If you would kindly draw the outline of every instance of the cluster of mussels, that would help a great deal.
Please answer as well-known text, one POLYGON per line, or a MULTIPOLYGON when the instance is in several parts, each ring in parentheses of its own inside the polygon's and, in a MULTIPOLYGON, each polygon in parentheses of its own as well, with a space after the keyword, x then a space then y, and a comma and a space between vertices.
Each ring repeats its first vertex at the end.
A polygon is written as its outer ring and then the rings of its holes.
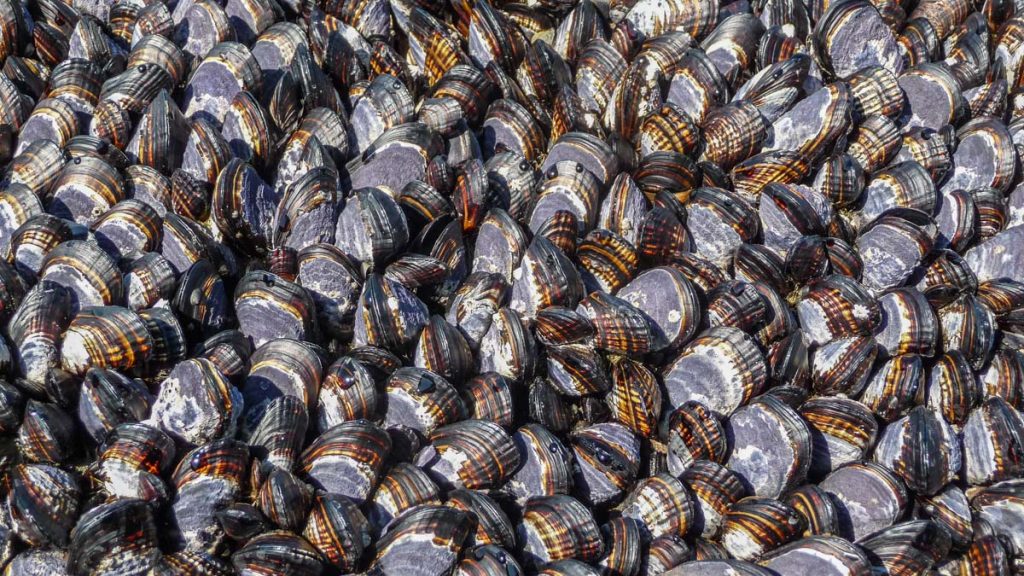
POLYGON ((1024 575, 1024 42, 1023 0, 501 0, 0 0, 0 567, 14 576, 310 575, 475 576, 727 576, 1024 575))

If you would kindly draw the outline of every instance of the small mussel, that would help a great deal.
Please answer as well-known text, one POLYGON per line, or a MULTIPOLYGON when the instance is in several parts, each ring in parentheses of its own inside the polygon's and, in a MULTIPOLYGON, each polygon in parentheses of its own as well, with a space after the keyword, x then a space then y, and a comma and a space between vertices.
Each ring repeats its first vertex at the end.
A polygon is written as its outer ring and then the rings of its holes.
POLYGON ((908 487, 918 493, 930 496, 938 491, 957 475, 961 468, 962 456, 959 440, 952 428, 939 413, 924 406, 917 406, 906 417, 888 425, 880 438, 873 459, 901 477, 908 487))

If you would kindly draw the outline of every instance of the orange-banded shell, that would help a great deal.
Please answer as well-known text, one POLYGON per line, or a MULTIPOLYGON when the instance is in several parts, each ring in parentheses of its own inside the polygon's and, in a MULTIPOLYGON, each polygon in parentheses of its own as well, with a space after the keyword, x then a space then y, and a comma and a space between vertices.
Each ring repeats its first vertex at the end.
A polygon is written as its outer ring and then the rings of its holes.
POLYGON ((12 232, 10 239, 9 256, 17 270, 27 279, 34 279, 40 271, 48 254, 60 244, 72 238, 73 234, 70 223, 66 220, 51 215, 46 212, 32 217, 12 232))
POLYGON ((135 371, 137 375, 150 379, 158 377, 167 369, 187 356, 187 342, 183 329, 174 313, 166 308, 158 307, 140 311, 139 314, 145 323, 153 341, 153 349, 144 365, 135 371))
MULTIPOLYGON (((66 463, 78 447, 73 417, 55 404, 40 402, 29 398, 25 406, 22 421, 14 440, 24 462, 41 463, 51 463, 57 465, 66 463)), ((88 415, 87 409, 81 414, 88 415)))
POLYGON ((483 420, 466 420, 435 429, 430 434, 430 445, 421 450, 414 461, 443 487, 477 489, 488 488, 500 485, 519 464, 519 452, 509 435, 498 424, 483 420))
POLYGON ((730 509, 723 520, 721 539, 723 546, 734 557, 745 560, 753 560, 797 538, 804 529, 804 521, 797 511, 790 506, 777 500, 751 497, 736 502, 730 509))
POLYGON ((902 93, 897 83, 896 76, 888 69, 877 66, 871 66, 860 70, 847 79, 852 109, 855 119, 862 123, 872 116, 896 117, 901 111, 903 106, 902 93))
POLYGON ((306 526, 302 534, 323 556, 330 565, 342 571, 354 570, 370 546, 370 536, 368 522, 356 504, 345 496, 324 493, 317 496, 310 511, 306 526))
POLYGON ((725 169, 729 169, 758 152, 767 134, 765 123, 756 107, 747 100, 738 100, 714 109, 704 119, 701 125, 703 131, 704 145, 699 159, 712 162, 725 169))
POLYGON ((524 220, 534 201, 537 180, 539 176, 528 161, 523 156, 511 151, 505 151, 494 154, 484 165, 487 172, 490 192, 501 199, 494 208, 498 208, 507 201, 507 210, 511 216, 518 220, 524 220))
MULTIPOLYGON (((730 175, 736 190, 750 201, 756 201, 765 187, 773 183, 786 184, 795 184, 805 179, 810 173, 810 165, 806 156, 800 152, 788 150, 773 150, 754 155, 733 167, 730 175)), ((818 172, 819 177, 824 170, 818 172)))
POLYGON ((249 253, 260 254, 267 250, 273 233, 274 206, 279 200, 277 193, 260 176, 254 167, 235 157, 221 171, 213 188, 211 203, 213 219, 217 227, 234 245, 249 253))
POLYGON ((172 86, 176 86, 186 79, 187 73, 185 54, 167 35, 158 33, 143 35, 134 45, 132 50, 128 56, 125 66, 129 68, 145 64, 151 64, 159 66, 170 76, 172 86))
POLYGON ((121 275, 114 262, 96 245, 87 241, 70 240, 58 246, 48 253, 40 269, 40 279, 52 281, 63 285, 72 291, 73 311, 89 306, 99 306, 119 303, 122 298, 122 284, 121 275))
POLYGON ((943 348, 947 351, 960 350, 974 370, 980 370, 988 358, 994 344, 996 324, 993 314, 980 300, 972 295, 966 294, 940 309, 938 315, 941 323, 943 348))
POLYGON ((30 143, 35 140, 53 140, 58 146, 63 147, 71 137, 79 132, 78 120, 74 107, 62 100, 54 98, 40 100, 21 127, 18 138, 18 144, 14 151, 16 156, 27 150, 30 143))
POLYGON ((280 528, 288 530, 298 530, 304 526, 313 501, 313 489, 286 470, 276 468, 270 472, 259 489, 256 501, 257 506, 264 515, 280 528))
POLYGON ((414 116, 414 107, 413 96, 402 81, 390 75, 378 75, 370 84, 363 95, 353 108, 351 120, 357 151, 366 150, 380 135, 393 126, 411 121, 414 116))
POLYGON ((899 523, 864 538, 859 544, 871 557, 878 558, 873 565, 890 573, 918 573, 925 572, 949 554, 952 540, 945 528, 938 523, 927 520, 914 520, 899 523))
POLYGON ((180 278, 176 292, 171 303, 186 322, 209 333, 222 329, 226 325, 229 308, 229 297, 223 280, 209 260, 203 259, 190 266, 180 278))
POLYGON ((674 536, 669 536, 652 540, 642 553, 640 570, 642 574, 656 574, 668 572, 691 558, 692 552, 684 539, 674 536))
POLYGON ((537 337, 542 343, 548 346, 555 346, 582 342, 587 341, 595 335, 595 326, 582 312, 563 307, 553 306, 538 312, 535 325, 537 337))
MULTIPOLYGON (((485 112, 489 118, 491 114, 490 107, 495 106, 491 102, 495 97, 495 85, 481 70, 471 66, 463 65, 456 65, 447 72, 434 86, 430 94, 432 98, 451 98, 458 103, 466 120, 474 126, 484 118, 485 112)), ((494 111, 495 117, 504 121, 511 118, 521 119, 514 107, 506 110, 500 107, 494 111), (504 116, 504 112, 511 112, 512 116, 504 116)), ((515 104, 514 100, 506 103, 515 104)))
MULTIPOLYGON (((17 354, 16 369, 28 388, 42 387, 52 379, 52 371, 60 367, 60 347, 61 337, 71 319, 71 291, 61 285, 51 282, 40 282, 19 302, 6 327, 13 350, 17 354)), ((8 298, 13 298, 18 292, 17 286, 5 281, 4 285, 12 285, 5 291, 8 298)), ((0 277, 14 273, 7 267, 0 265, 0 277)), ((14 302, 4 302, 5 309, 14 302)))
POLYGON ((449 492, 447 496, 446 505, 465 512, 475 519, 476 526, 475 531, 468 537, 467 546, 500 546, 510 549, 514 547, 515 541, 514 527, 498 502, 484 491, 463 489, 457 489, 449 492))
POLYGON ((906 127, 915 127, 920 126, 937 130, 954 121, 961 107, 962 97, 960 89, 948 68, 936 63, 924 63, 904 72, 897 81, 906 96, 906 105, 900 117, 900 122, 906 127))
POLYGON ((677 407, 690 400, 695 400, 705 404, 716 413, 726 415, 731 413, 760 391, 767 377, 767 369, 763 357, 754 340, 738 329, 722 326, 713 328, 688 343, 674 362, 667 366, 663 375, 670 405, 677 407))
MULTIPOLYGON (((102 79, 101 72, 98 66, 88 60, 80 59, 68 59, 55 66, 51 75, 49 97, 64 101, 74 109, 78 118, 78 126, 82 132, 91 120, 94 107, 98 102, 102 79)), ((15 114, 10 122, 20 124, 23 120, 19 119, 15 114)))
POLYGON ((925 374, 921 357, 914 355, 900 355, 887 360, 874 370, 860 398, 861 402, 868 407, 884 422, 894 421, 905 408, 924 392, 924 382, 925 374))
POLYGON ((385 574, 405 570, 407 566, 415 565, 426 573, 450 573, 454 568, 472 525, 466 512, 448 506, 425 505, 414 508, 399 518, 388 531, 375 545, 375 556, 370 570, 385 574))
POLYGON ((101 368, 92 368, 86 374, 79 397, 78 415, 93 440, 102 442, 110 432, 122 424, 142 421, 148 414, 152 398, 148 390, 138 381, 130 379, 115 371, 101 368))
POLYGON ((539 423, 531 422, 518 429, 512 436, 520 456, 521 465, 518 470, 511 474, 506 485, 510 493, 518 499, 524 501, 530 498, 560 494, 568 494, 573 484, 573 453, 550 431, 539 423))
POLYGON ((640 570, 643 557, 643 538, 638 523, 627 517, 618 517, 609 520, 600 527, 603 534, 605 546, 605 555, 598 564, 598 568, 614 574, 635 574, 640 570))
POLYGON ((622 517, 636 520, 641 526, 645 538, 652 539, 668 536, 683 536, 691 530, 694 516, 694 504, 686 487, 680 480, 670 475, 663 473, 641 480, 635 485, 622 506, 622 517))
POLYGON ((286 395, 274 399, 268 403, 259 422, 248 441, 251 453, 267 466, 287 471, 292 470, 301 452, 309 419, 305 403, 298 397, 286 395))
MULTIPOLYGON (((757 106, 767 121, 774 122, 791 108, 797 102, 800 92, 798 86, 805 81, 812 61, 810 57, 804 54, 795 54, 784 60, 764 66, 741 86, 737 90, 733 97, 734 100, 748 99, 757 106)), ((765 7, 776 8, 786 3, 779 2, 765 7)))
POLYGON ((786 273, 784 260, 772 250, 760 244, 742 244, 735 251, 732 262, 735 279, 753 284, 761 283, 777 291, 786 289, 787 285, 786 273))
POLYGON ((522 229, 509 213, 499 208, 493 208, 484 219, 479 228, 473 263, 474 273, 479 271, 500 274, 510 281, 513 273, 527 247, 527 239, 522 229))
POLYGON ((234 434, 242 409, 242 395, 209 360, 202 359, 192 359, 178 363, 161 384, 160 391, 152 407, 151 418, 166 432, 178 440, 190 446, 200 445, 222 438, 229 438, 234 434), (187 409, 183 407, 184 402, 188 405, 187 409))
POLYGON ((414 357, 415 366, 434 372, 451 381, 460 382, 469 375, 473 367, 473 357, 467 342, 457 328, 448 323, 440 316, 434 315, 420 333, 414 357))
POLYGON ((653 338, 652 330, 649 323, 641 311, 628 302, 600 291, 596 291, 581 301, 577 310, 590 320, 595 328, 593 343, 596 348, 613 353, 627 355, 641 355, 651 350, 653 338))
POLYGON ((487 420, 494 422, 510 431, 514 421, 515 410, 513 404, 513 388, 511 383, 505 376, 492 372, 477 375, 469 380, 463 387, 461 395, 467 411, 467 416, 472 419, 487 420))
POLYGON ((969 361, 960 350, 952 350, 938 358, 931 368, 927 376, 927 385, 924 395, 925 405, 939 412, 949 424, 962 425, 966 422, 970 412, 979 399, 977 387, 969 361))
POLYGON ((461 420, 465 413, 465 408, 455 388, 439 375, 419 368, 406 367, 396 370, 388 379, 385 388, 387 399, 387 409, 383 419, 388 426, 404 426, 418 431, 427 436, 439 427, 461 420))
POLYGON ((989 280, 977 286, 977 298, 983 304, 999 319, 1024 307, 1024 284, 1010 279, 1002 280, 989 280))
POLYGON ((667 208, 657 206, 646 212, 640 220, 639 233, 637 240, 637 248, 640 256, 645 260, 653 264, 664 264, 676 254, 692 250, 693 241, 687 229, 676 213, 667 208))
POLYGON ((790 110, 773 123, 765 138, 765 149, 769 150, 780 149, 793 150, 812 158, 819 156, 848 131, 850 123, 850 92, 845 83, 840 83, 826 85, 799 102, 790 110))
POLYGON ((605 398, 613 419, 628 427, 642 437, 649 438, 656 434, 662 403, 662 395, 660 387, 654 374, 641 363, 622 357, 615 357, 610 360, 611 387, 605 398))
POLYGON ((277 338, 291 338, 299 340, 312 337, 317 333, 313 301, 306 290, 297 284, 287 281, 272 273, 255 271, 243 276, 236 287, 234 295, 235 310, 240 329, 257 347, 270 340, 277 338))
POLYGON ((548 383, 562 395, 577 397, 604 392, 610 387, 602 358, 593 345, 575 343, 547 347, 548 383))
POLYGON ((980 187, 973 189, 970 193, 973 198, 973 203, 977 212, 978 218, 976 233, 976 238, 980 241, 984 241, 998 234, 1005 226, 1007 222, 1007 209, 1003 194, 993 187, 980 187))
POLYGON ((576 61, 576 77, 575 88, 584 106, 588 111, 600 114, 604 113, 611 101, 618 80, 626 72, 627 62, 609 43, 602 39, 596 38, 586 44, 580 52, 576 61))
POLYGON ((667 466, 669 471, 677 475, 688 469, 696 460, 707 460, 715 462, 724 462, 727 452, 725 430, 720 420, 704 405, 695 401, 688 401, 670 413, 666 426, 660 433, 666 444, 668 451, 667 466))
POLYGON ((950 193, 942 195, 942 204, 935 219, 939 226, 939 243, 954 250, 963 250, 967 244, 973 240, 977 234, 980 222, 979 211, 973 194, 960 190, 955 190, 950 193))
POLYGON ((818 486, 813 484, 808 484, 798 488, 787 495, 784 502, 795 510, 803 519, 806 527, 804 534, 808 536, 834 535, 839 533, 839 519, 836 507, 829 495, 818 486))
POLYGON ((1020 351, 1011 349, 1007 350, 1000 349, 995 351, 989 363, 978 375, 979 384, 983 397, 1000 397, 1013 407, 1021 406, 1024 401, 1024 355, 1020 351))
POLYGON ((469 58, 463 51, 455 29, 445 22, 439 20, 420 7, 414 7, 410 14, 408 27, 410 42, 410 51, 407 57, 426 77, 430 85, 436 84, 448 73, 457 66, 464 65, 468 66, 469 58))
POLYGON ((511 308, 528 319, 532 319, 538 311, 549 306, 558 305, 570 307, 576 305, 583 295, 583 284, 578 272, 573 264, 558 248, 545 238, 537 236, 530 245, 521 262, 516 279, 512 287, 510 304, 511 308))
POLYGON ((814 477, 823 477, 828 473, 842 465, 864 458, 874 445, 878 430, 878 426, 873 413, 865 406, 857 401, 846 398, 832 398, 822 397, 809 400, 800 406, 799 411, 802 418, 807 422, 812 434, 814 455, 809 473, 814 477))
POLYGON ((55 466, 39 464, 19 464, 11 470, 9 492, 6 501, 11 508, 13 532, 23 541, 32 546, 40 547, 49 545, 62 546, 67 545, 69 533, 76 519, 81 495, 77 476, 55 466))
POLYGON ((334 238, 337 209, 337 171, 326 167, 312 168, 289 186, 277 209, 274 218, 273 244, 284 245, 284 248, 300 251, 309 247, 331 242, 334 238))
POLYGON ((661 109, 664 102, 661 95, 661 86, 663 78, 660 68, 645 55, 636 57, 628 66, 617 84, 603 118, 603 124, 608 132, 617 133, 627 142, 633 142, 645 117, 661 109))
POLYGON ((850 277, 836 274, 810 284, 801 291, 801 300, 797 303, 796 311, 809 344, 814 345, 828 343, 836 338, 861 334, 870 334, 881 318, 878 305, 864 287, 850 277))
POLYGON ((814 37, 815 53, 818 63, 824 71, 839 78, 847 78, 866 67, 878 66, 897 74, 903 70, 903 63, 896 39, 877 9, 865 0, 829 4, 817 20, 814 37), (871 33, 878 40, 870 45, 863 42, 863 35, 871 33))
POLYGON ((140 114, 145 110, 161 90, 169 90, 173 88, 172 79, 165 69, 156 64, 148 64, 144 63, 132 68, 128 68, 116 76, 106 81, 103 85, 100 96, 101 104, 107 102, 130 114, 140 114))
POLYGON ((767 307, 768 303, 758 290, 751 284, 740 280, 727 280, 714 289, 707 293, 707 322, 710 327, 725 326, 737 328, 752 333, 762 328, 769 311, 767 307))
POLYGON ((635 246, 639 245, 643 219, 648 207, 648 202, 632 178, 628 173, 620 173, 613 181, 601 207, 597 225, 619 235, 625 240, 635 246))
POLYGON ((963 0, 927 0, 918 4, 909 15, 910 19, 923 18, 930 22, 934 27, 939 38, 946 38, 972 11, 971 3, 963 0))
POLYGON ((902 289, 885 294, 878 300, 882 315, 882 321, 876 329, 876 340, 891 355, 910 353, 932 356, 935 351, 939 335, 938 320, 929 303, 919 291, 902 289))
POLYGON ((720 464, 706 460, 697 460, 680 474, 680 480, 693 495, 694 510, 693 533, 709 538, 718 534, 725 516, 733 505, 746 495, 747 491, 739 476, 720 464))
POLYGON ((569 558, 575 558, 584 561, 597 561, 604 552, 604 544, 599 529, 589 509, 572 497, 561 495, 538 497, 527 501, 521 522, 517 530, 521 536, 522 558, 529 564, 537 566, 569 558))
POLYGON ((356 420, 337 425, 318 436, 306 449, 301 456, 299 470, 314 486, 331 493, 348 497, 360 504, 367 499, 376 485, 385 460, 391 449, 391 440, 384 430, 371 422, 363 420, 356 420))
POLYGON ((156 211, 146 203, 129 198, 116 204, 95 222, 92 226, 98 244, 114 258, 124 258, 139 254, 148 253, 159 244, 161 232, 161 220, 156 211))
POLYGON ((1001 398, 992 397, 985 400, 979 407, 972 411, 963 428, 963 454, 964 472, 967 482, 971 485, 982 485, 1011 479, 1018 476, 1024 467, 1024 420, 1018 411, 1001 398))
POLYGON ((319 430, 325 431, 342 422, 360 419, 373 419, 378 413, 381 398, 372 373, 363 363, 354 358, 345 356, 340 358, 327 368, 319 390, 317 415, 319 430))
POLYGON ((313 574, 322 569, 322 561, 318 552, 304 539, 290 532, 282 530, 275 530, 260 534, 250 540, 232 555, 231 561, 235 571, 239 573, 272 573, 276 572, 300 574, 313 574))
MULTIPOLYGON (((511 22, 508 15, 496 9, 486 2, 480 2, 473 7, 467 32, 470 39, 469 56, 477 67, 482 69, 490 62, 496 62, 503 70, 511 72, 519 65, 526 51, 526 39, 517 26, 511 22)), ((575 59, 576 41, 567 39, 564 32, 561 44, 556 37, 555 48, 565 57, 571 60, 575 59), (567 54, 567 50, 572 50, 572 57, 567 54)), ((579 15, 575 26, 588 27, 586 15, 579 15)), ((577 34, 586 35, 585 30, 574 30, 577 34)), ((590 13, 589 17, 592 21, 596 16, 590 13)), ((596 26, 593 21, 590 26, 596 26)))
POLYGON ((741 75, 751 67, 760 37, 764 31, 764 23, 754 15, 747 12, 729 15, 720 15, 721 20, 701 43, 701 47, 716 66, 721 74, 731 86, 737 86, 741 75))
POLYGON ((21 184, 11 184, 7 189, 0 193, 0 242, 0 254, 4 259, 8 259, 8 252, 11 247, 12 235, 28 220, 44 213, 42 202, 28 187, 21 184))
POLYGON ((836 339, 821 346, 815 350, 812 362, 812 371, 811 376, 813 389, 822 394, 831 394, 844 393, 854 397, 863 390, 873 364, 879 353, 879 346, 872 338, 863 336, 851 336, 836 339))
POLYGON ((269 341, 265 344, 259 346, 250 358, 251 366, 242 388, 245 411, 243 415, 242 432, 247 435, 256 428, 263 419, 263 415, 270 403, 279 396, 290 396, 298 398, 309 411, 317 396, 322 374, 322 362, 314 349, 302 342, 282 338, 269 341))
POLYGON ((396 351, 406 348, 418 334, 420 329, 429 321, 426 307, 413 293, 398 283, 375 273, 367 277, 355 311, 356 321, 354 332, 354 341, 359 345, 369 344, 382 346, 396 351))
POLYGON ((760 222, 764 237, 764 244, 780 254, 785 254, 804 237, 815 235, 821 235, 832 218, 831 206, 827 199, 811 188, 799 185, 771 184, 764 189, 759 201, 759 210, 760 222))
POLYGON ((86 225, 92 225, 98 218, 115 204, 125 198, 123 179, 115 168, 101 159, 90 157, 79 157, 66 165, 53 185, 48 208, 52 214, 86 225))
POLYGON ((908 65, 914 66, 934 60, 938 55, 942 42, 931 22, 924 18, 914 18, 907 21, 897 40, 904 49, 908 65))
POLYGON ((84 374, 89 367, 110 367, 116 369, 129 369, 145 361, 152 348, 152 340, 144 322, 133 312, 125 308, 114 306, 101 306, 82 310, 72 321, 64 338, 61 350, 62 368, 74 374, 84 374))
POLYGON ((103 160, 118 170, 124 172, 131 162, 125 153, 105 140, 89 135, 81 134, 70 139, 65 147, 66 160, 71 161, 78 157, 95 157, 103 160))
POLYGON ((555 142, 541 166, 541 170, 547 174, 549 179, 553 178, 551 170, 555 168, 555 174, 566 172, 565 167, 573 164, 561 164, 565 162, 574 163, 581 166, 597 178, 603 186, 608 185, 615 177, 619 173, 620 161, 613 148, 607 143, 594 135, 583 132, 570 132, 563 135, 555 142))
POLYGON ((630 429, 618 423, 599 423, 575 431, 569 436, 579 469, 575 473, 574 484, 581 490, 580 495, 588 504, 595 505, 609 504, 619 499, 628 489, 638 473, 640 454, 639 440, 630 429))
POLYGON ((203 119, 193 119, 190 124, 190 129, 181 159, 181 169, 199 181, 211 186, 217 181, 218 175, 227 165, 232 156, 231 149, 218 130, 210 123, 203 119))
POLYGON ((441 504, 441 492, 425 471, 409 463, 399 461, 379 481, 372 500, 368 505, 369 513, 368 521, 375 530, 383 532, 388 524, 407 510, 422 504, 441 504))
POLYGON ((840 207, 854 204, 859 200, 865 186, 865 172, 858 158, 849 153, 835 154, 826 159, 815 176, 814 181, 814 189, 840 207))
POLYGON ((271 160, 272 150, 272 133, 267 111, 259 102, 254 94, 244 90, 234 95, 224 115, 221 133, 235 157, 262 169, 271 160))
POLYGON ((702 183, 702 172, 699 166, 682 154, 674 151, 655 151, 648 154, 641 159, 633 174, 636 183, 649 199, 662 192, 684 195, 702 183))
POLYGON ((806 388, 810 378, 810 368, 808 346, 800 332, 794 332, 770 344, 766 356, 771 380, 778 383, 789 383, 793 386, 806 388))
POLYGON ((639 126, 636 141, 636 151, 642 157, 656 151, 665 151, 676 152, 680 154, 692 154, 699 146, 700 130, 693 119, 679 106, 671 102, 665 102, 659 111, 646 116, 639 126))

